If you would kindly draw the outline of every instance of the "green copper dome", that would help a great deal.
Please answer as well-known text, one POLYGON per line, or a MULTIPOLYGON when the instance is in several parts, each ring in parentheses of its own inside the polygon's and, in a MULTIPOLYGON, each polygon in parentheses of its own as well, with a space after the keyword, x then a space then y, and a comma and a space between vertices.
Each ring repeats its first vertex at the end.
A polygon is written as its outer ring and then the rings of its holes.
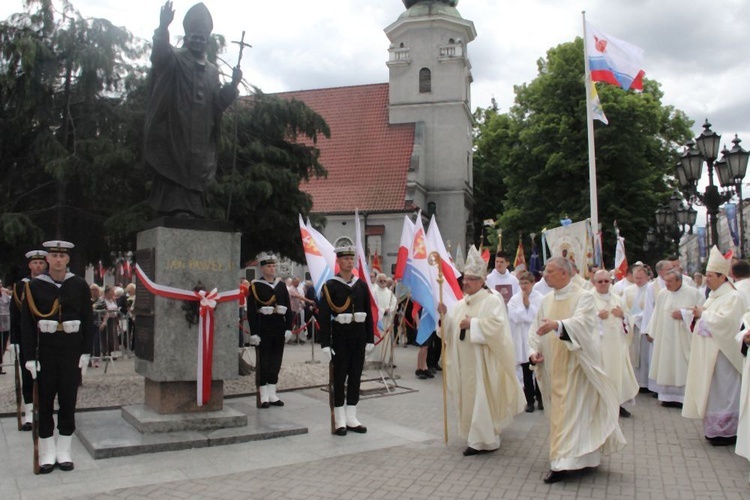
POLYGON ((429 16, 434 15, 443 15, 450 16, 462 19, 461 15, 455 7, 458 3, 458 0, 403 0, 404 4, 408 9, 398 17, 400 19, 429 16))

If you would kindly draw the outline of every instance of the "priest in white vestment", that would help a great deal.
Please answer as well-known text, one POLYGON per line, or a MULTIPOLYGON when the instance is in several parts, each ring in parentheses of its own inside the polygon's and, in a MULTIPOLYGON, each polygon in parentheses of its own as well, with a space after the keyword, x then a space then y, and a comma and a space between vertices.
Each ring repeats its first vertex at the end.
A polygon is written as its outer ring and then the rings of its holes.
POLYGON ((743 360, 735 339, 740 327, 745 308, 743 298, 726 279, 731 269, 729 260, 724 258, 719 250, 714 245, 709 256, 705 281, 710 292, 705 304, 694 308, 694 315, 698 320, 694 327, 682 415, 688 418, 702 419, 704 435, 714 447, 735 444, 739 415, 739 403, 743 360))
POLYGON ((649 277, 646 269, 642 266, 636 265, 633 270, 634 285, 627 286, 623 292, 623 300, 626 311, 631 320, 633 328, 633 339, 629 349, 631 361, 638 384, 642 391, 647 392, 649 366, 648 361, 648 356, 650 345, 641 330, 647 326, 643 321, 643 317, 648 293, 649 277), (642 353, 645 358, 641 364, 642 353))
POLYGON ((467 260, 463 273, 463 284, 464 298, 448 311, 441 305, 442 312, 446 313, 439 333, 445 338, 444 371, 457 410, 459 433, 469 443, 463 454, 469 456, 493 451, 499 448, 501 430, 511 424, 514 416, 523 411, 523 393, 516 375, 515 352, 505 302, 484 287, 486 265, 477 249, 472 246, 467 255, 467 260))
POLYGON ((609 272, 602 270, 595 273, 593 282, 595 289, 590 292, 594 297, 597 311, 596 326, 601 339, 602 351, 602 366, 614 385, 620 406, 620 416, 627 418, 631 416, 630 412, 621 405, 633 400, 640 390, 632 366, 629 353, 629 346, 633 339, 631 318, 625 314, 621 298, 611 292, 611 278, 609 272))
POLYGON ((601 341, 595 325, 596 309, 593 296, 571 282, 572 272, 569 261, 561 257, 554 257, 547 261, 544 274, 548 284, 554 288, 554 292, 546 295, 529 332, 529 344, 530 362, 535 366, 537 377, 545 404, 545 411, 550 421, 550 470, 543 479, 547 483, 554 483, 564 479, 569 471, 599 466, 602 452, 616 451, 627 444, 618 424, 619 402, 614 386, 602 367, 601 341))
POLYGON ((544 410, 541 394, 530 367, 528 349, 528 339, 529 329, 535 317, 544 295, 532 289, 535 282, 534 274, 524 270, 519 276, 519 283, 521 291, 513 296, 507 305, 515 349, 518 376, 523 385, 523 389, 526 400, 525 412, 530 413, 534 411, 534 402, 537 401, 539 410, 544 410))
POLYGON ((750 362, 747 355, 750 344, 750 312, 746 312, 743 317, 742 325, 743 329, 736 337, 740 352, 744 358, 742 376, 738 427, 737 434, 736 453, 750 460, 750 362))
POLYGON ((734 279, 734 285, 737 291, 742 293, 746 308, 750 308, 750 263, 745 260, 737 260, 732 266, 732 275, 734 279))
POLYGON ((672 268, 672 262, 668 260, 661 260, 654 266, 657 273, 657 277, 649 283, 644 307, 642 316, 641 333, 640 357, 638 367, 636 370, 636 377, 643 392, 649 392, 656 393, 654 385, 649 384, 649 378, 648 378, 653 350, 653 346, 651 337, 647 335, 651 317, 653 313, 656 300, 661 290, 665 289, 664 275, 672 268))
POLYGON ((655 388, 662 406, 681 408, 684 400, 685 390, 692 337, 693 308, 704 303, 697 288, 683 284, 683 276, 678 269, 672 269, 665 274, 665 290, 659 294, 650 323, 647 329, 649 337, 653 339, 653 353, 649 373, 650 384, 655 388))
MULTIPOLYGON (((368 358, 373 360, 379 363, 384 362, 395 342, 395 338, 393 334, 394 318, 396 314, 397 306, 397 300, 395 295, 388 286, 388 279, 386 275, 382 273, 377 273, 375 281, 376 285, 373 289, 373 297, 379 309, 383 314, 382 319, 382 333, 385 341, 378 343, 368 358)), ((377 327, 377 324, 373 326, 377 327)))

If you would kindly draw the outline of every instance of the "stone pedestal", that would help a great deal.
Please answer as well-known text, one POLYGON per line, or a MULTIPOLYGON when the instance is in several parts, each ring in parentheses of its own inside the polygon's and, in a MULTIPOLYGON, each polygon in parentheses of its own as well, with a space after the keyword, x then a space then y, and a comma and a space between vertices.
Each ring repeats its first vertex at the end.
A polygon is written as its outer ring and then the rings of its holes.
MULTIPOLYGON (((238 302, 219 303, 215 310, 215 331, 213 347, 212 397, 202 408, 196 405, 198 325, 189 323, 190 304, 197 308, 197 302, 186 302, 152 295, 138 282, 136 300, 136 372, 145 377, 145 402, 147 407, 161 415, 222 410, 223 403, 223 380, 237 377, 238 302)), ((207 290, 229 291, 238 287, 238 265, 240 257, 240 234, 234 231, 232 225, 224 222, 173 218, 163 218, 152 222, 150 227, 138 234, 136 260, 151 280, 158 284, 191 291, 200 284, 207 290)))

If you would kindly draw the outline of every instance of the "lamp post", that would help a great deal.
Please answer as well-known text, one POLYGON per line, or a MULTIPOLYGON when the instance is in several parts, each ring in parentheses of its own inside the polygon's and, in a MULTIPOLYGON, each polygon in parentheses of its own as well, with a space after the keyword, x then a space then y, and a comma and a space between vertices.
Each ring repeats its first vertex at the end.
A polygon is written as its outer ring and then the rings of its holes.
POLYGON ((692 234, 692 229, 696 222, 697 216, 697 211, 690 206, 685 207, 682 202, 682 198, 675 193, 670 197, 669 204, 660 206, 656 211, 656 225, 658 233, 673 241, 675 250, 675 254, 679 255, 679 245, 681 237, 686 233, 692 234))
POLYGON ((722 187, 727 189, 727 194, 731 196, 733 190, 737 195, 739 200, 740 250, 740 258, 744 258, 746 254, 745 242, 744 211, 743 206, 742 185, 747 169, 749 153, 739 145, 741 141, 735 134, 732 150, 727 150, 726 147, 722 150, 722 158, 716 161, 715 165, 719 182, 722 187))
POLYGON ((707 119, 703 126, 704 130, 695 141, 689 141, 676 168, 676 175, 682 191, 689 203, 695 202, 706 207, 709 222, 712 245, 718 245, 719 239, 718 235, 717 218, 721 204, 731 199, 731 193, 721 193, 714 183, 713 174, 715 163, 718 156, 721 136, 710 129, 711 125, 707 119), (707 165, 709 184, 706 188, 704 193, 698 193, 697 186, 702 174, 702 165, 704 161, 707 165))

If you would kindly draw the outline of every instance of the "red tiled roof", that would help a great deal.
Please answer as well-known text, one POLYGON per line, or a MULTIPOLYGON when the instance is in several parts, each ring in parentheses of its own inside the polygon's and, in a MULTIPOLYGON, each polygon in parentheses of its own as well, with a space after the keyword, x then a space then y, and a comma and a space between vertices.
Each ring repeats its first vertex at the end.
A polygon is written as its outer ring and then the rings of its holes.
POLYGON ((303 183, 300 188, 313 196, 313 212, 320 213, 353 212, 356 207, 361 211, 385 211, 404 210, 405 203, 406 178, 414 143, 414 124, 389 125, 388 105, 389 101, 389 85, 385 83, 366 85, 286 92, 275 94, 284 99, 294 98, 304 102, 324 118, 330 129, 331 138, 319 137, 317 145, 320 151, 320 162, 328 171, 327 178, 313 179, 308 183, 303 183))

